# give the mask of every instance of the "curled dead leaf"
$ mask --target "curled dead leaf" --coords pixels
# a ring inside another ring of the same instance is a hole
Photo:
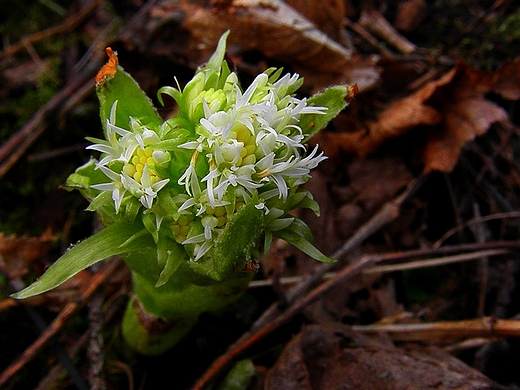
[[[379,73],[374,66],[374,59],[353,58],[352,53],[318,28],[314,23],[285,2],[278,0],[259,1],[255,0],[235,0],[225,9],[200,6],[191,2],[180,2],[177,7],[184,12],[183,28],[188,31],[194,39],[209,48],[213,48],[221,34],[227,30],[232,30],[228,41],[249,50],[257,50],[270,58],[282,58],[306,78],[306,85],[314,91],[330,85],[343,83],[352,84],[357,83],[361,90],[372,87],[379,79]],[[339,7],[333,1],[330,8]],[[311,12],[310,16],[316,19],[316,14]],[[339,23],[333,28],[338,29]]]
[[[497,71],[498,77],[495,87],[494,91],[499,94],[504,98],[510,100],[516,100],[520,99],[520,57],[518,57],[512,61],[509,61],[502,64]]]
[[[13,235],[7,236],[0,232],[0,271],[6,274],[9,279],[19,278],[25,275],[28,271],[31,264],[35,261],[45,256],[58,238],[48,230],[38,237],[17,237]]]
[[[444,390],[456,388],[463,389],[501,389],[498,384],[456,358],[435,347],[406,346],[397,348],[381,339],[369,339],[352,332],[348,327],[311,325],[306,327],[288,343],[275,365],[267,372],[264,389],[288,390],[335,389],[369,390],[398,389],[434,389]]]
[[[492,123],[508,120],[508,115],[505,110],[485,97],[495,86],[497,75],[494,73],[476,70],[460,62],[452,71],[453,76],[444,89],[439,89],[438,93],[430,103],[437,105],[442,113],[443,119],[427,141],[423,154],[424,173],[434,170],[445,172],[451,172],[455,166],[465,144],[486,133]]]
[[[456,165],[461,152],[465,144],[484,134],[492,123],[500,121],[508,121],[508,116],[504,109],[489,101],[482,99],[474,98],[476,99],[466,99],[458,103],[451,105],[444,116],[442,128],[434,133],[426,145],[423,155],[425,165],[423,171],[428,172],[434,170],[445,172],[451,172]]]
[[[436,80],[430,82],[409,96],[395,101],[379,113],[376,120],[352,121],[348,127],[350,132],[328,133],[319,136],[319,143],[328,155],[333,156],[345,151],[363,156],[373,153],[389,140],[401,137],[410,132],[421,129],[424,140],[417,148],[423,148],[421,153],[424,173],[434,170],[449,172],[455,167],[465,144],[486,133],[490,126],[495,122],[508,121],[508,114],[504,109],[486,98],[487,93],[494,91],[498,78],[497,73],[475,70],[460,61],[455,67]],[[514,91],[510,90],[510,95],[514,97]]]

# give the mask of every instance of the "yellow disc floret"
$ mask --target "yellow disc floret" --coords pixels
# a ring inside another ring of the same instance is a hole
[[[142,176],[145,165],[148,166],[148,170],[150,178],[150,183],[153,184],[161,179],[158,175],[155,166],[156,162],[152,155],[154,151],[151,147],[145,147],[144,149],[138,148],[136,150],[133,157],[131,158],[131,162],[126,164],[123,168],[123,172],[125,173],[139,183],[141,183]]]
[[[193,223],[194,217],[192,214],[183,214],[174,222],[170,226],[174,236],[176,242],[181,243],[186,240],[189,231]]]
[[[236,124],[230,133],[230,136],[234,136],[236,140],[242,143],[244,145],[240,151],[240,157],[235,165],[237,166],[250,165],[254,165],[256,161],[255,151],[257,146],[255,142],[255,137],[251,133],[251,132],[245,125],[241,124]]]

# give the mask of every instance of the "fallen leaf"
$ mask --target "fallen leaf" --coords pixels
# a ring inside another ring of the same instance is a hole
[[[319,30],[323,32],[337,42],[341,42],[344,31],[345,4],[343,0],[324,0],[320,1],[310,0],[285,0],[285,2],[292,7],[303,16],[314,23]]]
[[[186,17],[183,25],[195,38],[211,47],[215,44],[222,33],[228,29],[232,32],[229,38],[230,44],[237,44],[245,48],[258,50],[268,57],[281,57],[292,62],[293,66],[313,69],[318,73],[322,73],[331,80],[341,78],[342,71],[348,64],[351,59],[351,53],[321,31],[309,20],[285,3],[279,0],[258,1],[254,0],[241,0],[233,2],[231,7],[224,10],[214,9],[198,6],[190,2],[180,2],[179,7],[186,11]]]
[[[364,58],[352,54],[350,50],[338,43],[318,27],[327,25],[327,31],[336,29],[336,34],[342,33],[343,28],[338,31],[343,19],[341,2],[331,0],[327,2],[327,9],[334,13],[335,21],[332,28],[329,19],[311,10],[306,11],[316,20],[316,24],[282,0],[238,0],[221,2],[184,0],[177,2],[160,1],[149,9],[140,19],[147,21],[129,28],[122,38],[126,46],[138,49],[146,48],[148,54],[173,56],[196,65],[207,60],[222,33],[229,29],[231,33],[228,39],[230,51],[235,46],[247,50],[255,50],[270,58],[280,59],[306,79],[305,86],[311,91],[316,91],[333,84],[357,84],[361,91],[372,88],[379,82],[380,76],[379,71],[374,65],[378,57],[371,56]],[[174,41],[183,44],[172,47],[171,35],[178,37]]]
[[[496,81],[496,75],[491,73],[473,69],[460,62],[455,69],[455,73],[448,87],[435,100],[443,114],[443,120],[429,138],[423,154],[424,172],[435,170],[445,172],[451,172],[455,166],[465,144],[486,133],[492,123],[503,121],[507,121],[509,117],[506,111],[496,104],[486,99],[485,95],[493,89]]]
[[[0,232],[0,270],[10,279],[20,278],[26,274],[29,270],[30,265],[35,261],[45,256],[57,239],[50,230],[48,230],[39,237],[17,237],[13,235],[7,236]]]
[[[415,30],[423,21],[427,11],[427,5],[425,0],[404,0],[406,1],[399,2],[397,8],[397,12],[394,24],[394,26],[397,30],[405,32],[411,32]]]
[[[456,358],[435,347],[395,347],[379,339],[369,340],[340,325],[328,327],[313,325],[306,327],[288,343],[275,365],[267,372],[264,389],[289,390],[338,389],[350,390],[427,389],[447,390],[452,389],[501,389],[498,384]]]
[[[337,155],[341,151],[354,152],[361,156],[365,156],[374,152],[387,141],[404,135],[411,130],[423,125],[436,125],[442,120],[442,114],[434,107],[427,103],[439,86],[447,84],[455,72],[451,71],[439,80],[428,84],[416,92],[404,98],[397,100],[379,114],[376,120],[369,120],[362,122],[353,121],[349,132],[333,133],[324,133],[320,136],[319,141],[327,155]]]
[[[497,71],[498,77],[497,81],[495,85],[494,91],[499,94],[506,99],[511,100],[516,100],[520,99],[520,57],[518,57],[512,61],[507,61],[500,65]]]
[[[486,99],[485,95],[494,90],[498,74],[473,69],[460,61],[455,67],[438,79],[430,82],[409,96],[396,100],[378,114],[376,119],[360,122],[352,121],[350,131],[334,133],[330,132],[319,135],[318,142],[329,156],[339,155],[344,151],[364,156],[373,153],[389,140],[401,137],[412,131],[422,131],[425,146],[421,154],[425,173],[434,170],[449,172],[455,167],[465,144],[484,134],[493,123],[508,120],[508,113],[495,103]],[[418,143],[417,148],[422,147]]]

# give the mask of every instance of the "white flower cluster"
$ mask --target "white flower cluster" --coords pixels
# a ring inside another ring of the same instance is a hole
[[[128,195],[134,196],[145,208],[145,213],[155,213],[154,205],[160,191],[167,191],[176,206],[175,216],[157,215],[157,229],[166,224],[177,242],[184,245],[193,244],[193,259],[198,260],[212,248],[215,239],[232,214],[256,195],[260,201],[255,207],[263,210],[273,230],[281,229],[291,223],[293,219],[284,217],[287,213],[276,206],[310,178],[309,172],[326,158],[315,147],[308,155],[302,142],[305,136],[298,124],[301,114],[324,114],[327,108],[308,106],[306,99],[299,99],[291,95],[302,83],[298,75],[286,75],[278,79],[279,72],[269,78],[269,72],[260,74],[243,93],[233,72],[229,74],[222,89],[206,88],[202,71],[190,83],[182,94],[176,89],[177,96],[189,107],[186,111],[187,121],[192,123],[193,131],[181,142],[173,146],[160,136],[163,132],[145,127],[133,118],[129,118],[129,131],[115,125],[116,101],[106,125],[106,140],[96,140],[89,148],[104,153],[97,166],[111,181],[90,186],[103,192],[110,192],[117,214]],[[191,157],[187,166],[169,170],[169,164],[176,164],[175,153],[189,153]],[[181,172],[176,178],[171,172]]]
[[[114,203],[116,213],[118,213],[123,199],[127,192],[138,198],[142,205],[149,209],[158,193],[170,181],[169,177],[163,179],[158,176],[157,167],[168,165],[171,157],[168,152],[153,147],[161,141],[156,132],[140,125],[133,117],[129,118],[130,126],[133,131],[129,131],[115,125],[117,100],[111,108],[110,118],[106,124],[106,140],[96,139],[89,139],[97,143],[86,148],[103,152],[103,157],[96,165],[112,182],[94,185],[90,187],[98,190],[111,192]],[[111,169],[113,162],[119,162],[123,164],[122,171],[116,172]]]

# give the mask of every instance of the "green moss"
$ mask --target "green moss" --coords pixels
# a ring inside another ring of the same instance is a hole
[[[0,19],[0,34],[8,38],[11,44],[19,41],[24,36],[32,34],[54,25],[62,21],[64,17],[38,0],[21,1],[19,0],[2,0],[2,9],[7,12],[2,12]],[[71,0],[59,1],[61,7],[67,8],[74,2]]]
[[[454,58],[461,58],[476,68],[493,70],[504,61],[511,60],[517,56],[520,51],[520,11],[511,6],[508,13],[502,13],[491,10],[492,2],[481,0],[477,1],[467,0],[438,0],[428,4],[428,16],[410,38],[415,43],[422,47],[438,49],[443,53]]]

